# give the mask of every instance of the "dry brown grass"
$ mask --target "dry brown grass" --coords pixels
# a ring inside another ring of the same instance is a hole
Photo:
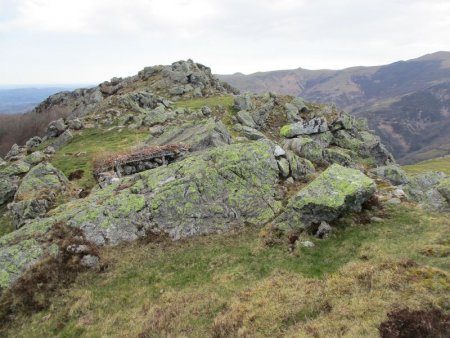
[[[414,309],[445,306],[450,288],[450,275],[444,271],[420,266],[410,262],[385,261],[377,264],[360,262],[350,263],[324,280],[304,278],[280,271],[250,288],[238,294],[221,314],[214,319],[213,337],[378,337],[378,326],[386,317],[386,313],[400,306],[407,306]]]

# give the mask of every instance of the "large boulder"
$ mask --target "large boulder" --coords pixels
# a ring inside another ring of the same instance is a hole
[[[68,181],[64,174],[49,163],[44,162],[32,168],[23,179],[14,197],[14,203],[8,205],[12,213],[14,225],[18,228],[24,225],[26,221],[44,215],[47,211],[55,202],[58,196],[59,196],[68,190]]]
[[[44,162],[32,168],[23,179],[15,196],[15,202],[23,200],[47,198],[47,196],[60,194],[66,191],[68,187],[68,180],[63,173],[48,162]]]
[[[217,121],[212,118],[208,119],[191,121],[181,125],[167,128],[162,135],[155,137],[152,136],[148,139],[147,144],[152,145],[181,144],[189,145],[192,151],[200,150],[212,147],[222,146],[231,143],[231,136],[224,124],[220,121]]]
[[[287,230],[290,229],[298,231],[307,230],[312,227],[320,225],[321,221],[330,222],[348,212],[357,212],[361,211],[363,203],[369,199],[376,190],[375,182],[358,170],[344,167],[337,164],[333,164],[318,177],[291,199],[288,204],[285,211],[276,219],[276,223],[279,228]]]
[[[408,181],[407,175],[401,167],[397,165],[386,165],[388,166],[383,166],[375,168],[370,171],[370,173],[374,175],[382,178],[388,181],[394,185],[399,185],[406,184]]]
[[[37,255],[27,255],[19,260],[10,253],[27,238],[39,239],[44,237],[54,224],[63,224],[81,229],[86,239],[100,245],[113,245],[121,242],[134,240],[152,233],[165,233],[175,240],[208,233],[222,232],[249,224],[263,224],[273,218],[281,209],[281,202],[276,200],[276,186],[279,174],[276,160],[270,145],[264,142],[251,142],[209,149],[169,165],[146,171],[100,190],[91,193],[88,197],[69,202],[53,210],[50,217],[35,220],[23,227],[0,238],[0,274],[2,282],[1,286],[7,286],[20,275],[23,271],[45,253],[44,240],[38,246],[30,245]]]
[[[257,126],[251,115],[246,111],[244,110],[240,110],[236,115],[237,120],[244,126],[246,126],[252,128],[256,128]]]

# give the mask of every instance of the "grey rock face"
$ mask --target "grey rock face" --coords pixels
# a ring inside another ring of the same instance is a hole
[[[236,116],[239,122],[240,123],[244,126],[246,126],[252,128],[256,128],[257,126],[252,117],[247,111],[243,110],[242,110],[238,112]]]
[[[250,111],[254,109],[255,107],[252,101],[251,95],[249,94],[242,94],[244,95],[239,95],[234,97],[234,108],[237,110],[242,111],[242,110],[246,111]]]
[[[387,165],[389,166],[384,166],[375,168],[370,171],[373,174],[377,176],[385,179],[392,183],[394,185],[399,185],[406,184],[408,181],[407,175],[401,167],[397,165]]]
[[[266,137],[264,134],[253,128],[245,126],[237,125],[233,128],[237,131],[244,137],[250,140],[256,140],[265,139]]]
[[[55,150],[59,150],[73,139],[73,135],[71,131],[70,130],[66,130],[58,137],[53,141],[52,146]]]
[[[287,159],[283,158],[280,159],[276,161],[282,178],[286,178],[289,177],[290,173],[290,165]]]

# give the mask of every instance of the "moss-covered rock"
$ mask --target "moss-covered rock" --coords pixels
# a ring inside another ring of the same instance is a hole
[[[332,148],[328,148],[323,151],[324,159],[324,161],[328,164],[338,163],[339,164],[343,166],[349,166],[353,163],[352,159],[352,155],[356,155],[355,153],[349,150],[343,149],[338,147],[334,147]]]
[[[329,222],[336,219],[346,212],[356,212],[360,211],[363,203],[375,192],[376,188],[374,181],[366,176],[358,170],[344,167],[334,163],[317,178],[290,200],[285,211],[277,218],[276,223],[280,229],[306,230],[315,225],[319,225],[323,221]]]
[[[315,163],[321,163],[323,159],[323,150],[320,144],[307,137],[294,138],[290,143],[289,147],[294,153],[300,157],[305,158]]]
[[[23,175],[29,171],[31,167],[30,164],[27,163],[21,160],[13,162],[12,162],[0,167],[0,177],[15,176]]]

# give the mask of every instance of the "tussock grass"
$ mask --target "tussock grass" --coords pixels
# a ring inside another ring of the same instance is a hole
[[[106,248],[101,252],[103,260],[110,267],[101,273],[90,272],[81,274],[72,286],[53,299],[49,309],[28,317],[18,318],[6,335],[17,337],[59,336],[64,337],[251,337],[378,337],[378,327],[386,318],[388,312],[398,308],[422,309],[432,307],[450,311],[450,281],[449,276],[450,258],[422,254],[425,247],[441,240],[450,229],[450,222],[445,216],[428,214],[408,204],[385,210],[386,218],[382,223],[355,224],[350,218],[344,219],[337,226],[338,230],[327,240],[310,239],[317,245],[313,248],[299,248],[294,256],[288,253],[286,243],[265,247],[255,228],[236,233],[207,236],[176,242],[165,240],[132,243],[113,248]]]

